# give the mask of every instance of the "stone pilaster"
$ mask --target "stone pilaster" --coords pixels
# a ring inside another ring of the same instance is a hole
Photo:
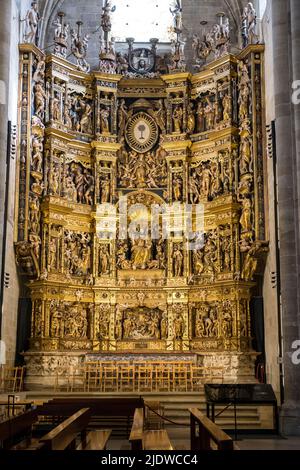
[[[300,434],[300,366],[294,365],[291,359],[292,343],[300,337],[299,296],[300,292],[299,277],[300,266],[299,261],[300,238],[299,233],[299,197],[300,183],[299,148],[300,144],[299,135],[299,109],[291,101],[293,73],[299,73],[300,66],[299,51],[297,51],[297,42],[299,45],[299,33],[300,29],[299,18],[300,7],[299,2],[287,0],[272,0],[274,56],[276,139],[278,166],[278,195],[281,275],[282,312],[283,358],[284,370],[284,401],[281,412],[281,431],[286,434]]]
[[[11,0],[4,1],[6,2],[1,2],[0,37],[0,270],[2,265],[3,235],[4,226],[5,200],[6,176],[7,137],[8,127],[7,115],[8,109],[8,96],[9,82],[10,60],[10,45],[11,33],[10,29],[11,25]],[[0,340],[1,338],[1,330],[2,318],[0,318]]]

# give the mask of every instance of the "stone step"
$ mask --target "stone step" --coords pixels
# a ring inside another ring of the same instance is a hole
[[[167,413],[165,409],[165,416],[170,419],[182,418],[189,419],[189,414],[188,410],[171,410],[173,411],[168,410]],[[240,411],[237,415],[237,419],[241,419],[249,417],[250,418],[255,418],[259,416],[258,410],[254,409],[256,410],[251,410],[250,412],[244,411]],[[233,419],[234,417],[234,413],[227,410],[227,411],[223,413],[218,417],[216,417],[216,421],[224,418],[228,418]],[[201,408],[197,408],[201,411],[205,414],[205,410],[201,410]]]

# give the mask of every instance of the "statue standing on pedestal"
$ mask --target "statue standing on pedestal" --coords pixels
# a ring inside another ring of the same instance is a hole
[[[105,0],[104,5],[102,9],[101,22],[101,34],[100,39],[101,43],[100,50],[100,69],[107,73],[115,73],[117,65],[115,47],[114,45],[115,41],[111,34],[112,25],[111,22],[111,15],[116,9],[115,5],[112,7],[110,0]]]
[[[31,43],[37,45],[38,45],[38,29],[39,23],[41,20],[40,15],[38,9],[38,2],[34,0],[31,4],[31,7],[27,12],[25,20],[21,20],[26,22],[26,27],[24,35],[24,41],[27,43]]]
[[[65,23],[64,19],[65,15],[63,12],[59,12],[56,19],[53,24],[55,27],[55,34],[54,41],[55,45],[54,54],[65,59],[67,58],[68,39],[69,33],[69,24]]]
[[[259,37],[257,33],[257,16],[256,11],[253,5],[253,3],[249,2],[243,11],[242,18],[242,31],[243,47],[247,47],[247,45],[251,44],[255,44],[259,43]]]
[[[77,61],[77,68],[81,71],[88,73],[90,70],[90,65],[87,63],[86,58],[88,48],[89,36],[87,33],[83,38],[82,35],[82,22],[78,20],[77,24],[78,28],[77,32],[74,30],[71,31],[72,39],[72,43],[71,50]]]

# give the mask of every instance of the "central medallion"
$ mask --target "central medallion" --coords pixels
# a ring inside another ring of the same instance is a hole
[[[126,140],[131,149],[139,153],[145,153],[149,151],[154,147],[157,142],[159,134],[158,128],[156,123],[154,119],[149,115],[144,112],[137,112],[128,122],[126,128]]]

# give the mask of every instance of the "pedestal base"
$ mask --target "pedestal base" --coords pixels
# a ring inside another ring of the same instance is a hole
[[[185,351],[173,351],[145,352],[141,351],[133,352],[128,351],[95,353],[83,352],[25,352],[26,372],[25,386],[27,390],[43,390],[54,391],[58,380],[60,385],[67,384],[68,377],[73,376],[82,375],[82,367],[85,362],[111,362],[116,363],[120,361],[126,361],[133,365],[136,363],[169,363],[191,363],[207,370],[216,370],[216,374],[213,374],[215,383],[251,383],[255,382],[254,364],[256,357],[256,353],[247,352],[205,352],[197,353]]]

